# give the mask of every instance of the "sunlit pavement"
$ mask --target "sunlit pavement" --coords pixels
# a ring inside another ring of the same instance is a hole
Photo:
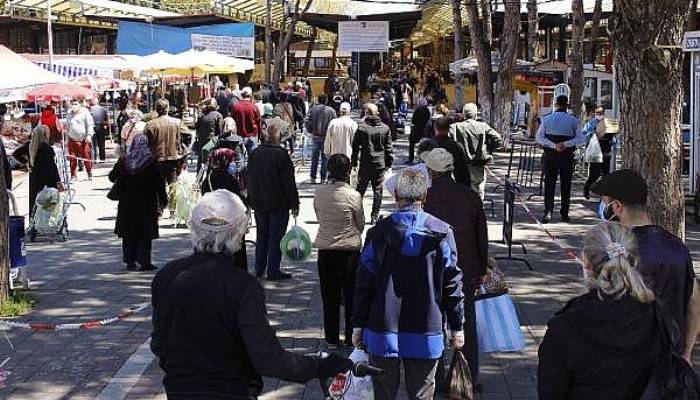
[[[0,338],[0,361],[10,358],[3,368],[10,373],[0,394],[0,398],[23,399],[94,399],[102,393],[102,398],[165,399],[161,384],[162,374],[155,359],[146,358],[146,368],[134,368],[145,357],[136,351],[147,341],[150,331],[150,309],[115,325],[90,330],[54,332],[7,331],[7,340]],[[29,246],[29,275],[39,302],[37,310],[19,321],[59,323],[83,322],[116,315],[134,305],[149,301],[151,273],[126,273],[121,261],[121,242],[112,234],[117,205],[105,197],[110,185],[106,177],[111,164],[97,167],[93,181],[81,180],[76,183],[77,201],[85,205],[85,211],[76,206],[70,207],[69,218],[72,237],[67,243],[36,243]],[[517,204],[514,238],[525,243],[529,254],[523,256],[519,248],[514,247],[514,253],[530,261],[536,271],[530,271],[520,262],[500,261],[507,276],[527,341],[527,347],[524,352],[484,356],[481,363],[482,399],[536,399],[537,347],[545,331],[547,320],[567,300],[582,291],[580,283],[580,266],[567,258],[565,250],[542,233]],[[315,353],[321,348],[322,326],[321,303],[314,256],[303,264],[283,264],[283,269],[294,274],[294,279],[286,282],[265,282],[268,312],[285,348],[302,353]],[[568,248],[579,249],[585,228],[597,221],[593,202],[586,202],[581,196],[581,182],[574,186],[571,224],[552,223],[547,227]],[[161,221],[161,239],[154,241],[154,263],[160,266],[191,251],[184,228],[172,228],[172,221],[165,219]],[[263,399],[323,399],[318,380],[301,385],[266,378]],[[312,205],[315,186],[307,184],[308,168],[300,164],[297,176],[302,204],[298,223],[314,237],[318,227]],[[490,178],[486,197],[494,200],[496,215],[488,220],[491,240],[500,241],[503,191]],[[689,220],[687,238],[695,259],[700,248],[698,227]],[[406,141],[402,139],[396,144],[396,171],[404,166]],[[27,182],[16,190],[21,213],[27,213]],[[507,156],[498,155],[493,171],[503,177],[507,168]],[[530,203],[538,216],[542,213],[541,197],[534,197]],[[494,242],[491,247],[492,255],[505,255],[505,246]],[[389,213],[394,207],[391,197],[385,193],[383,213]],[[371,205],[370,189],[365,197],[365,208],[368,215]],[[252,269],[254,249],[249,247],[249,264]],[[255,240],[254,228],[247,238]],[[486,207],[490,218],[490,204],[487,200]]]

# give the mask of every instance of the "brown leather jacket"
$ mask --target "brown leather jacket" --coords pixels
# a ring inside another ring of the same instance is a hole
[[[144,131],[148,138],[153,153],[158,161],[178,160],[181,156],[180,147],[180,124],[178,120],[168,116],[164,115],[147,122]]]

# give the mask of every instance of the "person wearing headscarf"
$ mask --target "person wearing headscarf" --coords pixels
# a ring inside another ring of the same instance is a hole
[[[27,165],[29,172],[29,206],[30,214],[33,214],[35,202],[38,193],[46,187],[55,188],[62,190],[63,188],[57,166],[55,162],[55,155],[53,147],[49,143],[50,131],[48,127],[44,125],[38,125],[32,132],[31,139],[28,144],[19,148],[13,153],[13,157],[19,161]]]
[[[57,127],[58,125],[58,121],[56,113],[54,108],[51,104],[47,104],[42,107],[41,116],[41,124],[47,126],[50,132],[49,137],[50,143],[62,143],[62,136]]]
[[[208,164],[209,168],[206,177],[202,183],[201,188],[202,194],[204,194],[222,189],[234,193],[246,204],[246,198],[242,193],[239,178],[239,155],[233,150],[229,148],[217,148],[209,156]],[[247,271],[247,257],[245,241],[242,237],[241,249],[233,255],[235,263],[235,265]]]
[[[142,133],[134,137],[130,146],[127,150],[125,156],[120,158],[109,174],[110,181],[117,186],[118,208],[114,233],[122,239],[123,260],[128,271],[151,271],[156,269],[151,260],[151,252],[152,240],[159,237],[158,219],[160,211],[167,205],[167,196],[165,188],[165,179],[159,172],[155,157],[150,148],[147,136]]]
[[[121,140],[121,151],[123,155],[131,145],[134,137],[143,132],[146,125],[142,120],[141,112],[137,109],[126,109],[125,114],[128,118],[125,122],[120,132]]]

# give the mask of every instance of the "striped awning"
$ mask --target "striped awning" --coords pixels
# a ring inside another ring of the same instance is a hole
[[[36,64],[47,70],[66,77],[71,78],[87,75],[98,76],[98,70],[81,66],[58,64],[54,63],[52,66],[48,63],[36,62]]]

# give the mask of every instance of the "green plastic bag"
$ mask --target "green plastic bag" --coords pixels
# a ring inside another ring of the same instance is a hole
[[[289,260],[295,262],[302,262],[308,259],[312,250],[312,243],[308,233],[302,228],[295,224],[283,237],[280,243],[280,248],[283,256]]]

